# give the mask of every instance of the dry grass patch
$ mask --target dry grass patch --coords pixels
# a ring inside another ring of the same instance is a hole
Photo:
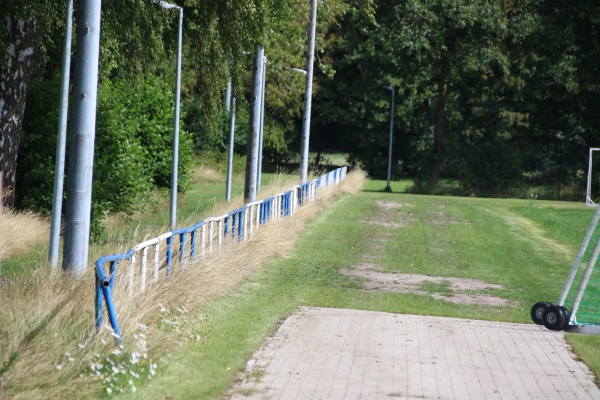
[[[21,253],[26,252],[32,247],[36,246],[47,245],[50,228],[50,223],[49,219],[29,211],[25,212],[18,212],[11,210],[4,209],[0,214],[0,260]]]
[[[142,295],[137,287],[131,293],[128,284],[128,265],[124,262],[119,266],[114,292],[115,303],[124,344],[120,347],[115,344],[110,329],[104,327],[97,333],[94,328],[94,273],[91,267],[82,279],[76,280],[62,273],[51,273],[43,268],[28,276],[0,287],[0,379],[4,380],[5,394],[9,399],[41,399],[96,398],[99,392],[113,393],[135,391],[137,386],[150,379],[169,360],[169,356],[188,341],[201,341],[203,336],[202,308],[209,301],[231,293],[236,286],[261,269],[266,260],[287,255],[304,226],[333,201],[336,192],[355,193],[361,189],[353,186],[364,182],[364,173],[359,171],[348,175],[347,179],[336,188],[322,188],[317,197],[317,202],[303,207],[291,218],[281,219],[260,227],[252,238],[243,243],[227,242],[220,252],[205,256],[173,274],[171,279],[162,278],[150,284]],[[282,187],[269,187],[267,191],[282,192]],[[221,211],[217,207],[214,216]],[[227,211],[233,208],[229,203]]]
[[[221,182],[224,178],[222,174],[215,168],[203,165],[199,165],[194,167],[192,176],[194,181],[199,183],[206,182]]]

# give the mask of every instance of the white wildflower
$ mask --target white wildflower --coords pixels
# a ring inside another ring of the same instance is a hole
[[[140,361],[140,357],[141,355],[139,352],[135,351],[131,354],[130,361],[131,364],[136,364]]]
[[[147,329],[147,326],[141,323],[137,323],[137,326],[143,331],[147,331],[148,327]]]

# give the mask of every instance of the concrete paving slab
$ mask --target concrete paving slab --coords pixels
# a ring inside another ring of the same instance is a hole
[[[600,399],[600,390],[595,383],[593,375],[584,363],[577,361],[564,339],[564,333],[550,331],[532,324],[519,324],[353,310],[302,307],[284,321],[274,336],[268,339],[250,360],[240,382],[229,392],[232,400],[263,399],[553,399]]]

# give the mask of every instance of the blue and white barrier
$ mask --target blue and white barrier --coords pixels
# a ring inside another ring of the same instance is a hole
[[[187,259],[192,260],[199,256],[204,256],[220,250],[225,240],[242,242],[253,235],[261,225],[286,217],[292,217],[299,207],[315,201],[318,188],[341,182],[346,176],[347,168],[343,167],[330,172],[314,180],[297,186],[286,192],[277,194],[268,198],[250,203],[220,216],[208,218],[190,227],[174,230],[138,244],[125,253],[105,256],[96,261],[96,294],[95,298],[96,314],[96,328],[99,329],[103,323],[103,308],[105,304],[111,328],[117,340],[121,341],[121,333],[117,320],[117,314],[113,299],[115,280],[120,263],[127,262],[128,276],[127,282],[129,294],[133,296],[138,286],[140,294],[145,291],[148,279],[157,282],[162,271],[168,277],[176,271],[184,269]],[[178,241],[177,260],[174,260],[173,241]],[[174,272],[173,265],[174,261],[179,265]],[[104,271],[108,265],[108,274]]]

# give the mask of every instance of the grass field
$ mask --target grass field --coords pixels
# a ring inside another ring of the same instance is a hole
[[[344,194],[333,203],[324,203],[290,226],[276,225],[270,233],[265,229],[264,234],[240,261],[231,274],[247,269],[254,271],[198,307],[177,314],[178,329],[163,327],[162,343],[153,351],[153,342],[148,338],[150,364],[157,362],[152,379],[142,377],[136,380],[136,393],[127,390],[117,398],[218,399],[225,393],[252,353],[269,334],[275,330],[282,319],[300,305],[345,308],[526,323],[530,323],[529,311],[532,304],[543,300],[555,303],[594,210],[578,203],[525,200],[468,198],[441,196],[424,196],[400,193],[409,184],[393,181],[393,193],[384,193],[385,181],[368,181],[363,191],[354,195]],[[600,370],[600,336],[566,335],[576,352],[599,376]],[[95,395],[106,394],[106,383],[100,383]],[[181,306],[171,297],[166,308],[174,309]],[[253,258],[262,259],[262,266],[250,265]],[[136,344],[132,337],[126,337],[130,347]],[[1,363],[8,356],[0,351]]]
[[[235,293],[211,304],[202,313],[204,341],[192,344],[161,372],[161,376],[126,398],[145,398],[153,393],[158,398],[170,396],[178,399],[219,398],[228,387],[251,354],[284,317],[300,305],[345,308],[530,323],[529,310],[534,302],[542,300],[556,301],[593,210],[579,204],[554,202],[423,196],[380,192],[385,182],[370,181],[362,193],[342,198],[334,207],[324,211],[301,236],[294,250],[287,257],[270,261],[264,270],[239,287]],[[423,280],[407,292],[364,290],[366,279],[346,272],[364,269],[366,264],[372,270],[395,274],[400,281],[406,274],[446,278],[437,282]],[[580,356],[598,373],[598,337],[569,335],[569,339]],[[456,278],[477,280],[472,287],[455,288],[451,283]],[[486,288],[476,282],[497,285]]]

